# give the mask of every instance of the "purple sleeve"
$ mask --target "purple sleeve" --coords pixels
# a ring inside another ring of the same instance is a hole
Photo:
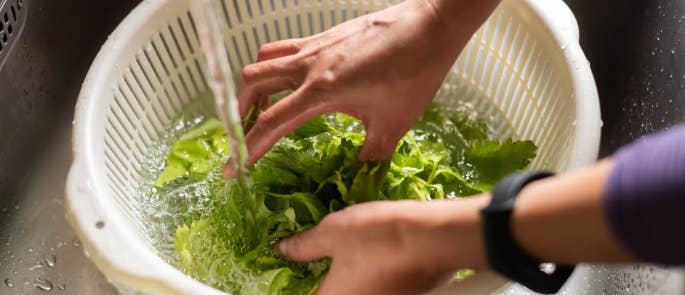
[[[609,178],[604,197],[604,204],[611,228],[621,244],[639,258],[649,262],[667,265],[685,265],[685,123],[669,131],[660,133],[640,140],[633,144],[623,148],[613,157],[615,165]]]

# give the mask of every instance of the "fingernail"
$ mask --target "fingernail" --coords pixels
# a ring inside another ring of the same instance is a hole
[[[286,246],[287,240],[283,240],[279,242],[278,243],[277,245],[278,251],[281,255],[286,256],[287,254],[287,244]]]

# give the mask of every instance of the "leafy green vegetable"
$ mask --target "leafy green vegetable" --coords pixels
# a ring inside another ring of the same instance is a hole
[[[177,265],[187,274],[209,285],[234,294],[312,294],[331,262],[327,260],[306,264],[294,264],[281,259],[272,247],[277,241],[316,225],[328,214],[346,206],[369,201],[409,199],[422,200],[443,199],[471,195],[490,189],[499,178],[513,171],[525,168],[535,155],[536,146],[530,141],[497,141],[492,138],[486,122],[459,112],[449,112],[436,104],[431,107],[413,129],[400,141],[392,158],[383,162],[358,163],[357,155],[364,140],[364,134],[358,121],[346,115],[338,114],[316,118],[277,143],[250,171],[255,186],[250,190],[236,180],[223,180],[220,172],[229,148],[224,129],[217,119],[209,119],[188,131],[174,143],[168,155],[165,168],[155,181],[153,193],[161,194],[193,185],[195,190],[208,191],[211,197],[199,206],[179,206],[188,210],[179,216],[174,247],[178,256]],[[171,205],[183,200],[168,199]]]
[[[514,142],[511,140],[501,142],[486,140],[478,140],[473,143],[471,148],[467,153],[467,158],[474,166],[478,172],[481,179],[494,182],[503,177],[510,171],[516,170],[527,166],[535,154],[536,147],[532,141],[520,141]]]
[[[173,145],[166,161],[166,167],[155,181],[154,185],[157,189],[163,185],[183,177],[201,178],[207,175],[212,169],[221,164],[223,158],[220,156],[228,154],[229,148],[228,140],[224,128],[219,120],[215,119],[208,119],[182,136]]]

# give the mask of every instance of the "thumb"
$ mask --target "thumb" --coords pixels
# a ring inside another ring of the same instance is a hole
[[[296,262],[311,262],[330,255],[330,244],[329,237],[318,228],[320,227],[316,227],[279,242],[277,246],[280,254],[289,259]]]

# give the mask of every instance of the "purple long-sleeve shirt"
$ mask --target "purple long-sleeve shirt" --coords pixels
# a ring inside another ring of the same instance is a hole
[[[647,137],[621,149],[614,157],[614,167],[605,190],[604,205],[613,232],[620,243],[635,255],[646,261],[667,265],[685,265],[685,123],[669,131]]]

